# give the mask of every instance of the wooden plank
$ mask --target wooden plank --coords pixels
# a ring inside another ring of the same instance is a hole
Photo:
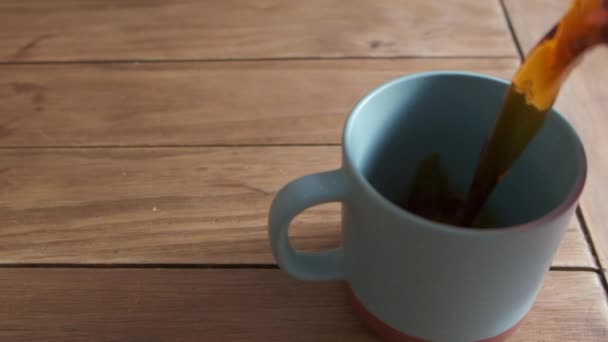
[[[280,187],[298,176],[340,167],[340,146],[275,147],[189,148],[33,149],[0,150],[0,216],[4,220],[0,229],[0,263],[274,263],[267,240],[267,215],[271,200]],[[339,205],[323,205],[303,213],[293,226],[294,243],[299,249],[320,250],[339,245]],[[594,266],[578,228],[573,224],[554,263],[560,266]]]
[[[559,249],[554,257],[553,266],[562,267],[589,267],[596,268],[597,266],[592,256],[588,245],[583,234],[581,226],[576,217],[573,218],[568,227]]]
[[[27,1],[8,0],[0,3],[0,61],[147,60],[321,57],[416,56],[517,56],[499,5],[496,1],[457,0],[441,2],[387,0],[375,1],[318,0],[304,1],[273,0],[179,1],[93,0]]]
[[[178,63],[100,64],[0,66],[0,146],[117,145],[268,144],[310,144],[339,143],[344,120],[357,101],[368,92],[382,83],[405,74],[424,71],[452,69],[474,71],[509,79],[517,65],[517,59],[409,59],[403,60],[289,61]]]
[[[351,312],[342,283],[337,282],[323,283],[300,282],[289,278],[280,270],[120,269],[1,269],[0,274],[0,296],[4,299],[0,310],[0,338],[9,341],[180,341],[334,341],[338,340],[359,341],[377,341]],[[550,272],[535,304],[522,327],[510,341],[598,341],[608,339],[608,312],[606,300],[596,274],[588,272]]]
[[[549,272],[548,276],[534,306],[521,329],[516,335],[509,339],[510,342],[548,341],[605,341],[608,337],[608,308],[606,304],[606,295],[603,290],[599,277],[593,273],[567,272]]]
[[[581,200],[581,207],[601,263],[605,269],[608,264],[608,161],[605,155],[608,147],[608,50],[604,47],[595,50],[588,54],[572,73],[560,93],[556,106],[561,111],[567,116],[581,136],[586,149],[589,165],[587,184]],[[570,1],[534,0],[508,0],[506,4],[518,37],[523,47],[527,51],[544,32],[549,29],[568,8]]]

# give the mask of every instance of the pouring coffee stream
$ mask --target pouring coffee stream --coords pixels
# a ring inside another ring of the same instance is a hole
[[[440,162],[437,155],[433,155],[421,163],[409,197],[402,207],[428,218],[447,223],[470,227],[479,219],[483,207],[497,185],[510,169],[542,126],[556,99],[562,85],[584,54],[596,46],[608,43],[608,0],[574,0],[570,8],[556,25],[539,41],[527,56],[513,78],[511,84],[506,93],[501,111],[483,147],[472,182],[466,197],[460,199],[446,191],[445,173],[440,170]],[[434,183],[439,185],[425,188],[424,184]]]

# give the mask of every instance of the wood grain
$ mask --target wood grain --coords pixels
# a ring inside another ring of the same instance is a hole
[[[586,241],[580,224],[577,218],[573,217],[568,227],[559,249],[555,257],[552,265],[560,267],[587,267],[598,268],[591,254],[590,249]]]
[[[0,274],[0,296],[4,299],[0,310],[0,338],[9,341],[64,341],[259,341],[377,341],[350,311],[342,283],[310,283],[291,280],[281,270],[112,269],[1,269]],[[608,311],[605,297],[596,274],[588,272],[550,272],[536,303],[522,327],[510,341],[600,341],[608,338]]]
[[[279,147],[57,149],[0,149],[0,216],[3,220],[0,230],[0,263],[274,263],[267,239],[267,213],[274,194],[287,182],[302,175],[337,168],[340,164],[340,146]],[[292,231],[295,245],[301,249],[320,250],[339,245],[339,205],[321,206],[307,211],[297,218]],[[554,262],[559,266],[594,266],[579,228],[573,223]]]
[[[582,139],[586,149],[589,165],[587,183],[581,201],[581,207],[601,262],[604,269],[608,266],[608,177],[608,160],[605,153],[608,148],[608,50],[605,46],[595,50],[588,54],[572,73],[560,93],[556,106],[572,122]],[[524,0],[507,0],[506,4],[518,38],[526,51],[555,23],[568,8],[570,1],[536,0],[532,1]]]
[[[104,0],[10,1],[0,3],[0,61],[153,60],[274,58],[317,57],[420,56],[516,56],[498,1],[457,0],[438,2],[419,0],[390,0],[372,1],[322,0],[300,1],[279,0],[173,1]]]
[[[312,144],[339,143],[344,120],[360,98],[382,83],[405,74],[424,71],[452,69],[480,72],[508,79],[517,67],[517,59],[439,59],[308,61],[212,62],[206,63],[151,63],[0,66],[0,146],[40,146],[143,145],[260,144]]]

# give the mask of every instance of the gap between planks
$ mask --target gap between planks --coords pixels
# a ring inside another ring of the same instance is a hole
[[[260,143],[262,144],[182,144],[168,145],[164,144],[156,145],[151,144],[149,145],[36,145],[0,146],[0,150],[8,151],[13,150],[73,150],[116,149],[169,149],[192,148],[239,148],[258,147],[262,148],[267,147],[334,147],[341,146],[341,143],[270,143],[266,144]]]
[[[267,263],[245,264],[230,264],[208,263],[7,263],[5,264],[0,264],[0,269],[16,269],[21,268],[25,269],[36,268],[43,268],[56,269],[60,268],[73,269],[281,269],[277,264]],[[549,272],[590,272],[598,274],[603,273],[594,267],[584,266],[551,266]]]
[[[228,58],[206,59],[127,59],[123,60],[119,59],[89,60],[51,61],[0,61],[0,67],[7,66],[34,65],[77,65],[100,64],[169,64],[192,63],[206,63],[227,62],[225,63],[252,62],[303,61],[320,61],[327,60],[331,61],[368,60],[399,60],[422,59],[436,60],[447,59],[453,60],[464,59],[480,59],[501,60],[505,59],[509,60],[518,59],[518,56],[506,55],[493,56],[475,55],[456,55],[434,56],[412,55],[403,55],[401,56],[384,56],[380,57],[360,56],[341,56],[333,57],[329,56],[325,57],[321,56],[293,57],[245,58]]]

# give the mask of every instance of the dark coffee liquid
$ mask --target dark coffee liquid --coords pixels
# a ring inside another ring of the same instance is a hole
[[[471,186],[465,200],[454,202],[452,194],[437,195],[435,201],[441,207],[457,206],[458,208],[450,209],[449,214],[438,216],[424,207],[419,197],[428,193],[417,189],[416,181],[429,177],[417,177],[410,196],[403,207],[427,218],[472,227],[493,190],[513,165],[542,126],[557,97],[562,84],[585,52],[602,43],[608,43],[608,0],[575,0],[569,10],[555,27],[551,29],[531,51],[517,72],[506,94],[501,112],[483,148]]]
[[[470,226],[496,186],[512,166],[541,127],[549,110],[540,110],[526,102],[525,94],[519,93],[513,86],[508,90],[502,110],[491,135],[485,145],[466,201],[463,202],[462,210],[459,214],[458,224],[466,226]]]
[[[402,207],[407,210],[423,217],[442,223],[456,225],[462,214],[462,209],[466,203],[465,198],[452,189],[438,154],[434,154],[421,162],[416,173],[409,198],[404,203]],[[480,228],[488,228],[496,226],[497,223],[490,211],[486,209],[481,211],[471,223],[469,227]]]

